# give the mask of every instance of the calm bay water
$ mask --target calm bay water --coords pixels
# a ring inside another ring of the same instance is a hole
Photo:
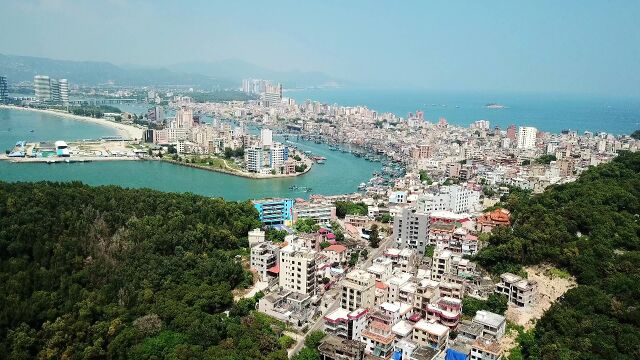
[[[178,192],[189,192],[209,196],[223,197],[229,200],[242,200],[267,197],[306,197],[310,194],[321,194],[328,195],[353,192],[361,182],[366,182],[371,176],[372,172],[380,169],[380,163],[372,163],[349,154],[330,150],[327,146],[305,141],[293,142],[300,148],[326,157],[327,161],[325,165],[318,164],[305,175],[293,178],[254,180],[155,161],[124,161],[65,164],[20,164],[0,161],[0,180],[9,181],[80,181],[92,185],[106,185],[110,184],[134,188],[146,187],[163,191]],[[0,129],[12,128],[11,132],[0,132],[0,145],[6,148],[12,146],[18,140],[62,139],[67,140],[91,138],[112,134],[112,130],[98,125],[83,123],[49,115],[12,110],[0,109]],[[312,192],[308,193],[288,188],[293,185],[312,188]],[[32,134],[28,131],[33,128],[37,129]]]
[[[421,90],[390,90],[340,88],[336,89],[313,89],[288,91],[285,95],[294,98],[298,103],[310,99],[317,100],[325,103],[349,106],[364,105],[379,112],[390,112],[406,118],[409,112],[423,111],[427,120],[434,122],[443,116],[451,124],[466,126],[477,120],[489,120],[492,127],[496,125],[503,129],[511,124],[533,126],[543,131],[559,132],[565,129],[584,131],[603,131],[615,134],[629,134],[640,127],[640,99],[617,99],[592,96],[488,93],[436,92]],[[488,109],[484,106],[489,103],[498,103],[508,107],[504,109]]]

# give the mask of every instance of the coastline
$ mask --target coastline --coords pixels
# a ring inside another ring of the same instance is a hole
[[[76,121],[81,121],[112,128],[116,130],[123,139],[135,139],[139,140],[142,139],[143,130],[134,126],[125,124],[118,123],[104,119],[100,119],[77,115],[61,111],[23,107],[12,105],[0,105],[0,109],[19,110],[37,112],[61,117]]]
[[[176,165],[194,168],[196,169],[217,172],[240,177],[257,180],[273,179],[284,178],[294,178],[305,174],[310,171],[313,165],[308,166],[303,172],[299,173],[285,175],[281,174],[275,175],[262,175],[254,173],[239,171],[233,171],[219,168],[215,168],[189,163],[182,162],[175,160],[161,158],[163,159],[143,159],[150,161],[160,161],[170,163]]]

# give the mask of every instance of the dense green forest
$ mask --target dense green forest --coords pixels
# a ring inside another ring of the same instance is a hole
[[[185,359],[189,358],[224,359],[286,359],[286,352],[279,341],[283,325],[251,310],[256,299],[246,299],[234,304],[231,289],[251,284],[251,278],[235,257],[247,243],[247,231],[260,225],[254,208],[248,203],[235,203],[188,194],[171,194],[148,190],[127,190],[116,187],[91,187],[77,183],[25,183],[9,184],[0,182],[0,359],[125,359]]]
[[[576,277],[579,286],[570,290],[544,314],[538,322],[534,331],[521,339],[521,353],[523,358],[540,359],[640,359],[640,153],[621,153],[614,161],[588,170],[575,182],[550,188],[542,194],[531,196],[524,192],[513,193],[507,200],[507,206],[512,212],[514,226],[510,229],[504,228],[494,232],[489,240],[490,245],[479,253],[476,259],[480,264],[497,274],[506,271],[517,272],[522,265],[550,263],[567,270]]]

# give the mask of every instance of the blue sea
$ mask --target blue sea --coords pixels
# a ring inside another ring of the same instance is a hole
[[[311,89],[287,91],[285,95],[294,99],[299,103],[308,99],[320,101],[324,103],[348,106],[363,105],[379,112],[390,112],[406,118],[409,112],[424,111],[426,121],[437,122],[442,116],[451,124],[466,126],[477,120],[489,120],[492,127],[497,126],[504,129],[511,124],[535,127],[542,131],[557,132],[567,129],[579,131],[607,132],[614,134],[629,134],[640,127],[640,99],[609,98],[605,97],[585,95],[517,94],[506,94],[486,92],[456,92],[438,91],[341,88]],[[507,107],[502,109],[489,109],[484,106],[490,103],[497,103]]]

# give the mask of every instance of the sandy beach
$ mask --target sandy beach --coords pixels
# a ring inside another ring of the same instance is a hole
[[[0,109],[4,108],[7,109],[27,111],[46,113],[51,115],[63,117],[71,120],[87,122],[112,128],[117,130],[118,134],[125,139],[141,139],[143,134],[143,130],[132,125],[122,124],[107,120],[76,115],[61,111],[38,109],[8,105],[0,105]]]

